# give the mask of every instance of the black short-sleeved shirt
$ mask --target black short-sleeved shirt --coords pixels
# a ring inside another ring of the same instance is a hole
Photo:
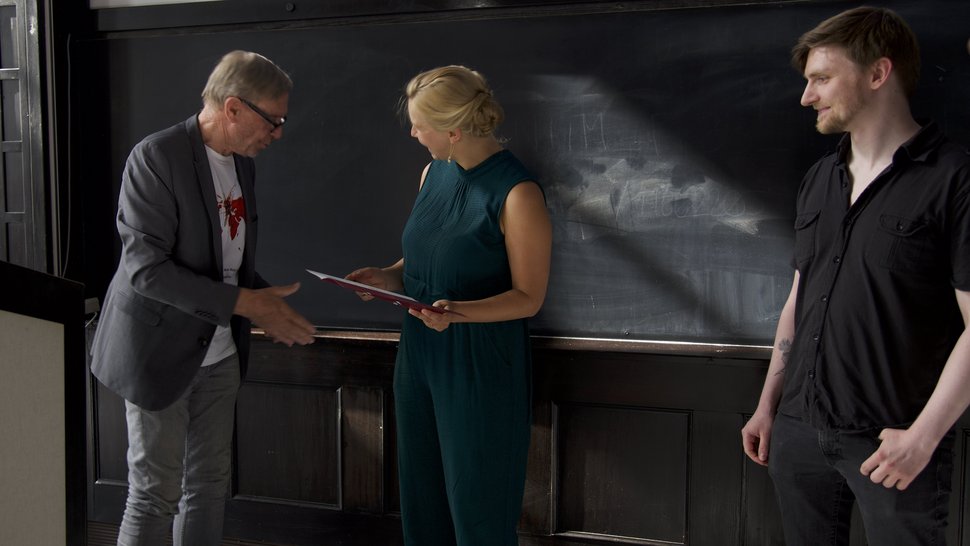
[[[935,123],[929,123],[895,152],[892,164],[869,185],[851,207],[847,160],[851,145],[847,134],[833,153],[821,159],[807,172],[799,191],[796,210],[794,263],[800,275],[796,304],[795,337],[785,375],[784,388],[779,411],[822,428],[857,430],[909,425],[916,418],[931,395],[954,344],[964,328],[953,289],[970,290],[970,151],[947,140]]]

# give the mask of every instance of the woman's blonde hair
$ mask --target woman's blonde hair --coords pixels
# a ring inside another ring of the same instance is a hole
[[[293,84],[289,76],[273,62],[258,53],[236,50],[225,54],[210,75],[202,94],[204,104],[220,105],[230,96],[240,97],[252,101],[264,99],[276,99],[291,91]]]
[[[495,99],[484,77],[479,73],[463,66],[451,65],[425,71],[412,78],[405,88],[405,96],[401,106],[414,108],[434,130],[443,131],[458,129],[479,137],[491,136],[504,119],[504,111]]]

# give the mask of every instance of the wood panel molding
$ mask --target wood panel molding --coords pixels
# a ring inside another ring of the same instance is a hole
[[[765,469],[748,461],[740,449],[739,431],[756,404],[766,369],[768,351],[709,351],[698,354],[592,350],[593,344],[536,339],[534,343],[533,426],[520,528],[520,545],[684,544],[706,546],[781,544],[783,540],[772,485]],[[227,510],[226,535],[245,540],[296,545],[336,542],[349,545],[402,545],[398,496],[392,383],[397,334],[322,332],[311,347],[287,348],[254,334],[250,371],[240,392],[233,494]],[[91,479],[91,521],[117,525],[123,511],[125,426],[122,402],[95,383],[91,452],[96,456],[97,479]],[[959,424],[950,543],[968,545],[967,514],[969,425],[965,418]],[[860,524],[851,545],[864,545]]]

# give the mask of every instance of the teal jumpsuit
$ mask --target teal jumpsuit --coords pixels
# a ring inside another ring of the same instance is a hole
[[[403,326],[394,377],[394,392],[398,439],[401,504],[405,544],[416,546],[508,546],[517,544],[516,528],[521,509],[531,424],[531,352],[526,319],[489,323],[453,323],[442,333],[426,327],[419,319],[408,315]],[[517,183],[535,179],[509,151],[502,150],[466,172],[455,162],[433,160],[402,235],[405,293],[428,304],[440,299],[478,300],[511,290],[511,274],[499,219],[507,194]]]

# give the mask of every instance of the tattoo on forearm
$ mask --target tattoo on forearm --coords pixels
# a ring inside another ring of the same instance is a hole
[[[792,340],[787,338],[779,341],[777,348],[781,355],[782,366],[775,375],[783,375],[789,361],[792,344]]]

